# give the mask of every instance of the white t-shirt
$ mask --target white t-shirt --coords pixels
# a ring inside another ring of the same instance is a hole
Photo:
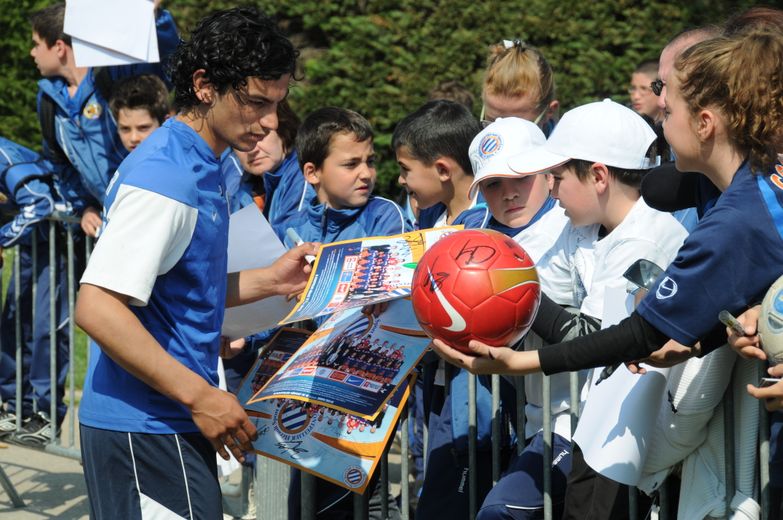
[[[180,259],[191,241],[198,216],[198,209],[158,193],[129,185],[121,185],[106,217],[105,231],[101,235],[80,282],[101,287],[129,296],[131,305],[143,306],[147,304],[157,277],[168,272]]]
[[[605,289],[610,286],[618,286],[625,287],[627,282],[622,276],[630,265],[640,258],[651,260],[664,269],[673,259],[688,234],[681,223],[669,213],[662,212],[652,209],[640,198],[634,205],[623,221],[613,230],[595,244],[594,255],[594,272],[587,289],[587,295],[581,304],[581,313],[602,320],[604,315]]]
[[[586,283],[593,275],[593,245],[598,235],[599,226],[574,227],[558,203],[536,222],[514,237],[536,263],[536,268],[543,293],[558,304],[575,308],[579,307],[584,296]],[[570,375],[565,373],[550,376],[550,404],[552,412],[553,431],[565,439],[571,439],[570,410]],[[525,437],[529,438],[543,428],[543,411],[542,374],[534,374],[524,377],[526,404],[525,410],[526,418]],[[543,346],[543,340],[531,331],[525,339],[525,350],[535,350]],[[586,378],[586,374],[581,374],[582,381]]]

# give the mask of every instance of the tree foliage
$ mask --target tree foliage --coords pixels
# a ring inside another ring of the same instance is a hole
[[[381,191],[390,191],[397,174],[389,148],[390,136],[397,121],[426,101],[428,90],[446,80],[460,80],[478,97],[489,45],[504,39],[519,38],[541,49],[554,68],[559,101],[564,109],[607,96],[621,102],[627,102],[626,86],[632,70],[642,60],[656,58],[667,41],[683,29],[723,21],[729,15],[753,4],[723,0],[663,1],[641,3],[629,0],[577,0],[568,3],[557,0],[517,0],[478,2],[471,0],[379,0],[283,1],[260,0],[256,3],[279,20],[301,51],[300,78],[291,91],[292,105],[302,115],[327,104],[354,109],[367,117],[376,129],[376,150],[383,159],[379,173]],[[5,94],[0,101],[0,123],[6,136],[30,146],[40,142],[34,110],[37,72],[29,55],[30,33],[26,15],[42,1],[20,0],[0,11],[0,28],[4,35],[0,47],[6,66],[1,82]],[[166,3],[185,34],[203,14],[236,4],[222,0],[172,0]]]

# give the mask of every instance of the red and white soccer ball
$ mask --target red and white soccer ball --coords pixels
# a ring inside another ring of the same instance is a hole
[[[439,339],[459,350],[469,353],[467,345],[472,338],[493,346],[512,345],[527,332],[535,317],[540,301],[540,287],[533,260],[515,240],[499,232],[481,229],[470,229],[455,232],[439,240],[424,253],[415,270],[412,289],[412,303],[415,314],[424,331],[431,337]]]

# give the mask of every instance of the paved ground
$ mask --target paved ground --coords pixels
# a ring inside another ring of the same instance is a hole
[[[66,520],[88,519],[88,509],[85,485],[80,462],[69,458],[57,456],[42,451],[9,445],[0,449],[0,466],[5,472],[26,504],[26,508],[16,509],[11,505],[9,496],[0,488],[0,520],[33,520],[55,518]]]
[[[26,504],[24,508],[18,509],[13,507],[9,495],[0,486],[0,520],[38,520],[55,518],[65,520],[77,520],[88,519],[88,506],[81,464],[78,460],[20,446],[0,443],[0,466],[5,472]],[[393,494],[399,494],[399,455],[398,446],[394,446],[389,458],[390,476]],[[226,513],[239,511],[239,497],[224,496]],[[229,483],[237,485],[241,477],[239,470],[229,478]],[[68,435],[68,417],[62,443],[69,446]],[[234,518],[228,514],[224,517],[228,519]]]

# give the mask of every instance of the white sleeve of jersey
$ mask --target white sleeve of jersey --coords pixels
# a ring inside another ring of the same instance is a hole
[[[180,259],[190,243],[196,225],[198,214],[197,209],[154,192],[131,186],[124,185],[119,188],[115,199],[106,218],[107,222],[94,249],[80,283],[95,285],[130,297],[130,304],[142,306],[147,304],[157,277],[169,271]]]

